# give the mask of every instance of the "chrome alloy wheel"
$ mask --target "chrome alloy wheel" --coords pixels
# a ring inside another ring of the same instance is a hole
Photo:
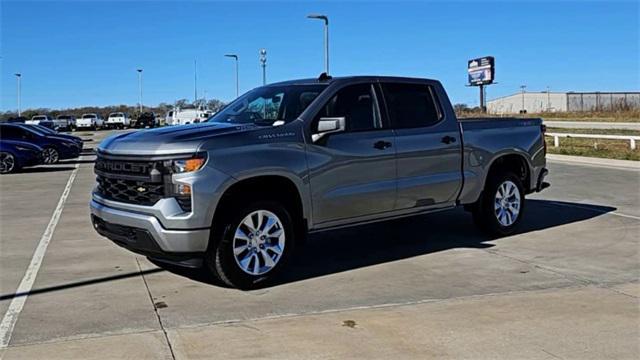
[[[509,180],[507,180],[499,186],[495,195],[494,208],[496,217],[501,225],[506,227],[515,223],[519,214],[521,206],[521,199],[519,190],[515,183]]]
[[[264,210],[256,210],[247,215],[240,223],[235,232],[233,242],[233,247],[234,257],[239,267],[246,273],[252,275],[261,275],[266,273],[273,269],[281,259],[285,245],[285,233],[283,225],[281,221],[274,213]]]
[[[43,151],[43,162],[46,164],[53,164],[57,162],[59,158],[59,156],[57,150],[49,147],[50,148],[45,148]]]
[[[1,153],[0,154],[0,173],[8,173],[12,172],[15,168],[15,160],[12,154],[3,152]]]

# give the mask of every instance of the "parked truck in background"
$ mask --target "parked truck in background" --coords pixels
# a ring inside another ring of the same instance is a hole
[[[99,144],[95,169],[97,184],[90,203],[92,221],[96,230],[122,247],[161,261],[192,267],[204,264],[221,281],[240,288],[251,288],[276,276],[294,253],[295,245],[309,233],[427,213],[463,206],[473,214],[476,224],[494,236],[511,235],[523,219],[526,195],[546,188],[544,128],[540,119],[516,119],[498,118],[458,119],[440,82],[433,80],[390,77],[323,77],[272,84],[252,90],[237,99],[203,124],[162,128],[112,136]]]
[[[59,125],[68,130],[71,131],[75,130],[76,126],[76,120],[75,116],[69,115],[60,115],[56,117],[56,121]]]
[[[81,118],[76,120],[76,128],[79,130],[86,129],[95,130],[100,129],[104,127],[104,120],[98,114],[92,113],[87,114],[83,114]]]
[[[168,125],[181,125],[198,123],[206,121],[214,112],[203,106],[197,107],[182,107],[184,108],[177,107],[174,109],[169,111],[165,117],[165,123]]]
[[[115,113],[110,113],[107,119],[105,126],[111,129],[122,129],[130,127],[130,123],[131,121],[127,113],[121,112],[113,112]]]
[[[26,120],[25,123],[25,124],[32,125],[39,125],[41,121],[42,122],[53,122],[53,120],[50,116],[46,115],[34,115],[30,120]]]

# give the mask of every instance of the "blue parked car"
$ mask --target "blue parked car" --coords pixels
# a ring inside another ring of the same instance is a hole
[[[60,133],[47,127],[40,125],[30,125],[24,124],[24,126],[28,127],[38,132],[39,132],[43,133],[47,135],[51,135],[59,137],[66,139],[76,142],[80,147],[82,151],[83,144],[83,140],[80,137],[72,135]]]
[[[19,141],[0,139],[0,174],[4,174],[14,172],[24,167],[37,165],[42,163],[42,158],[43,148],[34,144]]]
[[[61,137],[57,134],[52,135],[46,134],[26,125],[20,124],[0,124],[0,139],[5,140],[23,141],[37,145],[43,148],[43,163],[48,164],[52,164],[57,162],[61,159],[66,159],[75,158],[79,156],[81,149],[81,145],[74,141]]]

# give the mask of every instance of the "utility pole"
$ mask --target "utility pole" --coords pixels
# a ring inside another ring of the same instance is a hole
[[[484,84],[480,84],[479,86],[480,94],[480,105],[481,111],[482,113],[486,113],[485,98],[485,93]]]
[[[324,20],[324,53],[325,73],[329,76],[329,21],[327,15],[317,14],[311,14],[306,17],[312,19]]]
[[[265,48],[261,49],[259,53],[260,55],[260,61],[262,69],[263,86],[266,85],[266,65],[267,57],[266,59],[267,52]]]
[[[526,85],[521,85],[520,88],[521,88],[522,96],[522,108],[521,113],[524,114],[526,110],[525,107],[525,93]]]
[[[142,75],[143,69],[137,69],[138,74],[139,90],[139,111],[141,115],[142,113],[143,108],[142,101]]]
[[[194,104],[196,104],[198,100],[197,91],[197,61],[198,60],[194,59]]]
[[[239,97],[239,69],[238,71],[239,63],[239,59],[237,54],[226,54],[223,56],[235,59],[235,65],[236,85],[236,98]]]
[[[22,116],[21,115],[21,78],[22,74],[20,73],[16,73],[15,76],[16,76],[17,84],[17,109],[18,117]]]
[[[547,112],[550,112],[551,110],[550,93],[550,88],[551,87],[547,86]]]

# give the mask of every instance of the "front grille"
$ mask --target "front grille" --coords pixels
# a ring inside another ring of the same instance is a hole
[[[153,205],[165,195],[164,187],[164,183],[153,183],[144,181],[128,180],[124,179],[110,178],[99,175],[97,179],[98,184],[97,191],[99,195],[112,200],[129,203],[143,205]]]
[[[98,195],[107,199],[127,203],[149,206],[154,205],[157,201],[166,196],[164,176],[169,174],[162,161],[157,161],[141,159],[129,160],[131,159],[122,159],[112,156],[104,156],[98,152],[94,170],[97,176],[96,180],[98,185],[96,191]]]

